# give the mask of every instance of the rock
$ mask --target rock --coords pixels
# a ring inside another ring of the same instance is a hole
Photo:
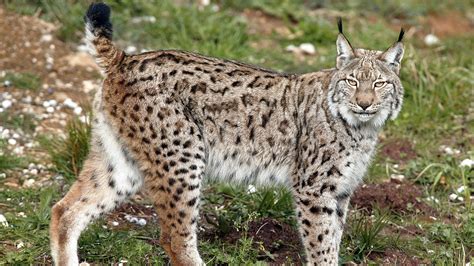
[[[15,139],[11,138],[9,139],[8,140],[8,144],[11,145],[16,145],[17,143],[17,141]]]
[[[112,223],[113,226],[117,226],[120,224],[118,222],[114,221]]]
[[[249,185],[247,189],[247,193],[250,194],[255,193],[257,190],[255,186],[251,185]]]
[[[301,43],[299,47],[301,51],[307,54],[311,55],[315,54],[316,50],[313,44],[307,43],[303,43],[302,45]]]
[[[75,113],[73,114],[80,115],[82,112],[82,108],[80,107],[76,107],[77,108],[74,108],[73,112]]]
[[[7,109],[12,106],[12,101],[8,99],[4,100],[3,100],[1,105],[3,105],[1,106],[5,109]]]
[[[54,107],[50,106],[51,107],[47,107],[46,110],[48,113],[53,113],[55,111]]]
[[[23,248],[24,246],[24,242],[21,241],[21,240],[16,244],[16,248],[19,249]]]
[[[63,104],[67,107],[73,109],[79,106],[78,105],[78,104],[73,101],[72,99],[68,98],[65,100],[64,100]]]
[[[138,218],[137,224],[141,226],[145,226],[147,223],[147,221],[145,219],[141,218],[139,220]]]
[[[425,36],[424,41],[426,45],[431,46],[438,44],[440,41],[438,37],[436,35],[432,34],[429,34]]]
[[[142,23],[142,22],[151,23],[155,23],[156,21],[156,17],[152,16],[143,16],[139,17],[135,17],[131,19],[131,22],[135,24]]]
[[[33,179],[29,179],[27,180],[23,183],[23,187],[29,188],[33,186],[35,182],[35,180]]]
[[[53,40],[53,36],[50,34],[44,34],[43,36],[42,34],[40,41],[43,42],[51,42]]]
[[[390,176],[391,180],[395,180],[401,182],[403,182],[405,178],[405,176],[401,174],[393,174]]]
[[[292,52],[297,52],[299,50],[297,46],[293,45],[288,45],[285,49],[285,51]]]
[[[6,218],[3,214],[0,214],[0,225],[6,227],[10,226],[9,225]]]
[[[462,167],[472,168],[474,165],[474,160],[468,159],[464,159],[460,164],[459,166]]]
[[[134,46],[127,46],[125,50],[126,53],[128,54],[132,54],[136,52],[137,52],[137,48]]]

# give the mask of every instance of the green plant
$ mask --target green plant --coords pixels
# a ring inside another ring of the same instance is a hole
[[[40,138],[40,143],[48,152],[54,165],[56,171],[64,175],[68,180],[72,180],[77,177],[82,167],[84,161],[89,151],[91,132],[91,124],[88,122],[84,123],[76,119],[71,119],[66,126],[66,138],[62,138],[58,137],[54,138],[44,136]]]
[[[18,88],[23,89],[37,91],[40,89],[41,82],[39,77],[35,74],[26,72],[24,73],[12,73],[8,72],[2,79],[2,81],[7,81],[11,82],[11,85]]]

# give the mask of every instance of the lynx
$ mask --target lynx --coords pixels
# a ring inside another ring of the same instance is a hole
[[[199,221],[198,209],[203,178],[225,180],[231,182],[262,185],[279,184],[287,186],[294,195],[299,229],[306,255],[307,264],[338,265],[338,253],[350,197],[361,181],[373,155],[379,133],[386,120],[396,118],[402,105],[403,89],[399,76],[401,62],[404,51],[402,40],[404,33],[402,28],[397,42],[385,51],[354,49],[344,35],[341,20],[338,21],[337,56],[335,68],[300,75],[280,73],[233,61],[213,58],[178,50],[162,50],[129,56],[112,44],[112,30],[109,7],[101,2],[90,6],[85,17],[87,38],[93,54],[105,76],[101,90],[97,92],[94,102],[95,113],[90,153],[79,176],[63,199],[53,206],[50,230],[52,256],[56,265],[78,265],[77,242],[82,230],[93,220],[115,208],[142,188],[155,203],[161,229],[160,243],[174,265],[204,265],[198,250],[196,228]]]

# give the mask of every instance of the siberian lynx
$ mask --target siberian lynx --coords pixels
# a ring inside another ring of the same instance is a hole
[[[97,94],[94,103],[95,113],[91,151],[81,173],[65,197],[53,207],[50,232],[53,259],[57,265],[78,265],[77,242],[81,232],[92,220],[113,209],[139,190],[144,189],[155,203],[161,229],[160,242],[174,265],[204,265],[198,251],[196,229],[199,219],[198,210],[202,178],[223,179],[234,182],[263,184],[284,184],[292,190],[295,199],[300,230],[308,264],[337,265],[339,248],[350,197],[361,181],[373,155],[379,131],[387,119],[396,117],[402,105],[403,88],[399,78],[400,63],[403,55],[402,30],[398,40],[384,52],[353,48],[342,32],[342,23],[338,22],[337,57],[335,68],[299,75],[283,74],[232,61],[213,58],[183,51],[163,50],[129,56],[112,44],[112,26],[109,20],[111,10],[104,3],[90,5],[85,18],[87,39],[95,57],[105,76],[102,88]]]

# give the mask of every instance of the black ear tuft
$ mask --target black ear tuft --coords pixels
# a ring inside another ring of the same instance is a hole
[[[405,33],[403,28],[402,27],[399,34],[398,41],[396,42],[401,42],[404,36],[404,32]]]
[[[93,28],[98,28],[102,27],[111,28],[110,21],[110,8],[104,3],[94,3],[89,6],[89,7],[86,14],[85,19],[86,22],[91,23]]]
[[[337,23],[339,32],[340,34],[344,34],[343,33],[342,18],[340,17],[338,17]]]

